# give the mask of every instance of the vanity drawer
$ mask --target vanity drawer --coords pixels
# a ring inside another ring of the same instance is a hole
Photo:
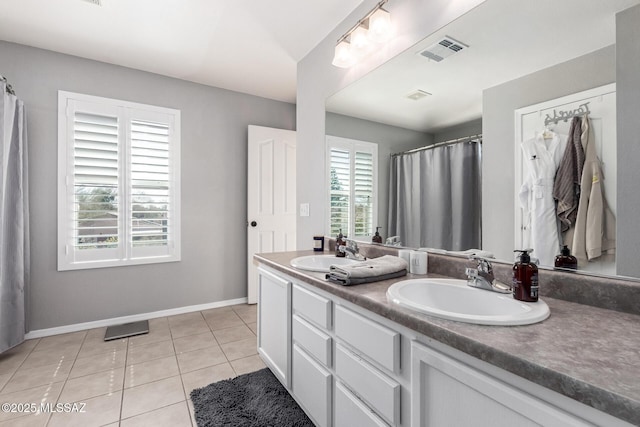
[[[317,426],[331,426],[331,413],[332,377],[330,373],[323,368],[317,363],[298,346],[294,343],[293,348],[293,359],[292,390],[293,394],[306,411],[309,416]]]
[[[326,366],[330,366],[331,360],[331,344],[332,340],[330,336],[322,332],[317,328],[296,314],[293,314],[292,329],[293,340],[319,361]]]
[[[335,367],[336,375],[358,396],[372,408],[386,421],[392,425],[398,425],[400,412],[400,385],[385,375],[340,344],[336,344]]]
[[[356,397],[340,382],[336,380],[334,413],[336,426],[380,427],[387,427],[388,425],[377,416],[369,407]]]
[[[336,305],[335,310],[335,332],[337,337],[344,341],[370,359],[378,363],[383,367],[394,373],[399,373],[400,369],[400,334],[358,314],[340,305]]]
[[[329,330],[331,326],[331,300],[307,290],[294,283],[293,288],[292,302],[294,312],[306,319],[327,330]]]

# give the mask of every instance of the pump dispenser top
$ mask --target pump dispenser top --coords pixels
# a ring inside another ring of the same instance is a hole
[[[526,249],[522,250],[516,250],[513,252],[520,252],[519,261],[515,262],[513,268],[513,297],[518,300],[526,302],[536,302],[538,299],[538,269],[536,265],[532,263],[529,253],[533,252],[533,249]]]
[[[379,233],[378,229],[382,227],[377,226],[376,229],[375,235],[372,238],[372,242],[375,243],[382,243],[382,237]]]

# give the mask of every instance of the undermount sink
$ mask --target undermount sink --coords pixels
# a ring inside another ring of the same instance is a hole
[[[303,270],[317,272],[323,272],[328,273],[331,265],[347,265],[359,262],[360,261],[343,257],[337,257],[334,255],[312,255],[308,256],[304,256],[296,258],[290,261],[291,266]]]
[[[499,325],[508,326],[533,324],[546,319],[550,313],[549,307],[541,299],[534,303],[522,302],[514,299],[511,294],[503,294],[480,289],[468,286],[466,280],[452,279],[413,279],[397,282],[387,290],[387,299],[391,303],[426,314],[445,319],[484,325]]]

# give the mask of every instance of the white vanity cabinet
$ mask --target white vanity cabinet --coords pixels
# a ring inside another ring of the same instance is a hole
[[[563,427],[594,426],[564,412],[472,367],[436,351],[422,344],[413,342],[412,347],[412,426],[441,426],[445,425],[460,426],[522,427],[533,426]]]
[[[330,369],[332,361],[332,338],[329,334],[331,325],[332,301],[304,288],[298,284],[292,284],[292,334],[293,348],[292,371],[292,394],[315,424],[320,427],[330,427],[332,423],[332,400],[333,376]]]
[[[259,267],[258,272],[258,313],[257,317],[258,335],[258,351],[265,363],[286,388],[290,388],[291,330],[291,282],[286,275],[276,274],[269,270]]]
[[[575,427],[590,426],[626,427],[630,424],[429,338],[356,305],[274,270],[260,268],[258,343],[260,355],[318,427],[386,426],[409,427],[472,426],[476,427],[549,426]]]

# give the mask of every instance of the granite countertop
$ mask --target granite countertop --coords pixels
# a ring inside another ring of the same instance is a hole
[[[640,316],[547,297],[543,298],[550,308],[552,314],[547,320],[533,325],[504,327],[476,325],[446,320],[422,314],[387,303],[386,295],[387,288],[399,280],[423,277],[408,275],[402,278],[352,286],[340,286],[324,280],[324,274],[297,270],[288,263],[295,257],[316,254],[312,250],[254,255],[257,261],[420,333],[519,376],[635,425],[640,425]]]

